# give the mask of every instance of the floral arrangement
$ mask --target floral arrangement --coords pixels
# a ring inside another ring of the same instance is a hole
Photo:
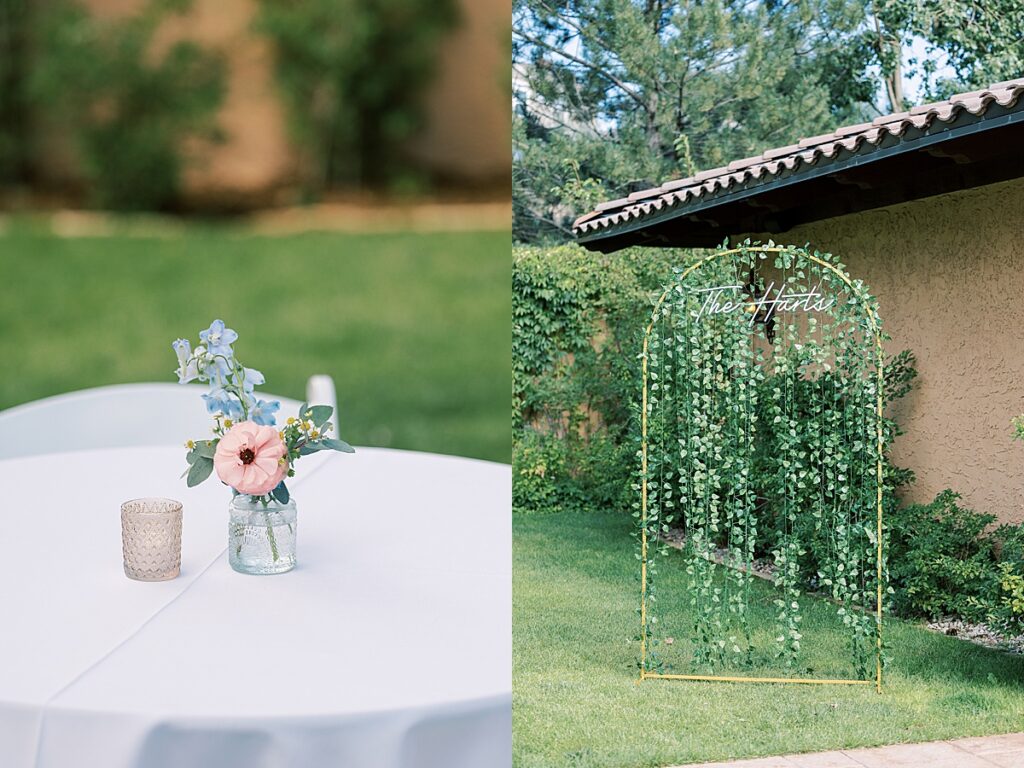
[[[354,449],[342,440],[330,437],[333,408],[325,405],[303,405],[296,416],[287,418],[284,428],[275,427],[280,402],[260,399],[254,389],[265,382],[262,372],[244,366],[236,358],[232,347],[239,335],[218,318],[199,334],[200,344],[193,349],[188,339],[178,339],[171,343],[178,360],[177,377],[181,384],[197,381],[210,384],[210,391],[201,395],[213,420],[213,437],[205,440],[190,440],[186,443],[188,468],[184,474],[189,488],[206,480],[213,472],[236,493],[250,496],[266,505],[273,499],[285,505],[290,497],[285,480],[295,475],[294,464],[301,457],[324,449],[352,453]]]

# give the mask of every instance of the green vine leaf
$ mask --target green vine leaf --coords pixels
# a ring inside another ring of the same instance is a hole
[[[772,552],[776,593],[776,654],[788,668],[803,670],[802,597],[808,585],[823,590],[836,604],[837,615],[849,629],[854,667],[864,676],[877,652],[873,608],[876,587],[877,537],[873,531],[877,479],[875,469],[894,430],[888,421],[883,424],[885,438],[879,451],[875,389],[877,312],[862,285],[835,272],[844,268],[829,255],[792,247],[766,253],[766,246],[749,245],[729,258],[701,261],[698,271],[679,272],[653,313],[645,351],[646,409],[634,411],[646,421],[646,440],[636,486],[647,495],[636,525],[644,574],[646,669],[657,669],[666,660],[653,653],[658,559],[670,550],[663,540],[682,531],[692,624],[693,666],[710,669],[753,663],[748,597],[754,555]],[[798,322],[794,310],[779,310],[770,335],[766,321],[733,302],[720,313],[706,314],[704,303],[712,286],[745,285],[754,292],[758,272],[787,291],[836,297]]]

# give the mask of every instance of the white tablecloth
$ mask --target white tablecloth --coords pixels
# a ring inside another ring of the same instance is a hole
[[[7,768],[493,768],[511,765],[511,471],[505,465],[407,452],[360,448],[354,456],[323,452],[303,459],[291,488],[298,507],[298,568],[287,574],[262,578],[233,573],[226,557],[228,490],[214,479],[192,490],[179,478],[185,451],[178,447],[75,452],[0,461],[0,766]],[[170,582],[140,583],[125,578],[121,562],[119,503],[140,496],[167,496],[184,502],[182,574]]]

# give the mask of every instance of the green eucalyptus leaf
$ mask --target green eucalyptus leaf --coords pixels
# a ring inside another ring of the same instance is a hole
[[[188,472],[187,479],[187,487],[193,487],[199,484],[208,478],[212,472],[214,467],[212,459],[205,457],[198,457]]]
[[[274,499],[275,499],[282,504],[287,504],[290,498],[290,494],[284,481],[282,481],[275,487],[271,493]]]
[[[321,442],[325,448],[347,453],[355,453],[354,448],[347,443],[341,440],[333,438],[324,438]]]
[[[332,406],[316,405],[309,408],[312,414],[311,419],[317,428],[320,428],[331,416],[333,412]]]
[[[216,453],[217,441],[200,441],[195,444],[194,452],[199,456],[212,459]]]

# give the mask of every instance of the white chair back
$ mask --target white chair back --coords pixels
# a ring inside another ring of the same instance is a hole
[[[55,396],[0,411],[0,459],[63,451],[117,447],[183,444],[187,439],[199,439],[211,434],[212,421],[200,396],[207,388],[200,385],[181,385],[173,383],[142,383],[99,387]],[[261,399],[282,402],[277,421],[281,424],[287,416],[297,415],[301,402],[260,392]]]
[[[330,422],[336,427],[335,434],[337,434],[338,418],[337,398],[334,381],[330,376],[321,374],[310,377],[307,383],[306,394],[306,400],[309,405],[326,405],[335,409]]]

